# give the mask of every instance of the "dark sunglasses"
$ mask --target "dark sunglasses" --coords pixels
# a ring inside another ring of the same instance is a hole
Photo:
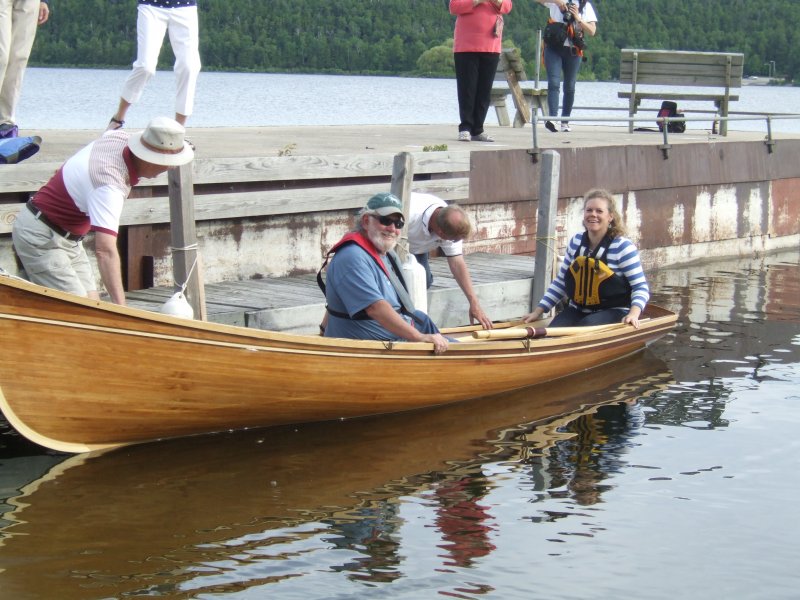
[[[387,227],[393,224],[396,229],[402,229],[405,224],[405,222],[402,217],[395,219],[388,216],[370,215],[378,220],[380,224]]]

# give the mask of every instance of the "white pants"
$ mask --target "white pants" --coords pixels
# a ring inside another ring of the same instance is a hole
[[[176,90],[175,113],[188,116],[192,113],[196,84],[201,65],[199,50],[199,32],[197,7],[162,8],[140,4],[138,8],[137,31],[137,57],[131,73],[123,86],[121,97],[131,105],[138,101],[148,81],[155,74],[159,55],[165,34],[168,30],[171,45],[175,56],[174,70],[176,78]]]
[[[39,12],[39,0],[0,0],[0,123],[15,124],[15,109],[20,96],[23,77],[35,37]]]

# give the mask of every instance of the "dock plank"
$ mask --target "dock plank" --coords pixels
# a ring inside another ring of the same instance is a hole
[[[288,277],[269,277],[239,281],[230,281],[208,284],[205,289],[209,321],[257,328],[296,333],[316,333],[324,311],[325,299],[317,285],[315,272]],[[534,257],[480,253],[464,255],[472,276],[474,286],[485,311],[493,320],[505,320],[520,316],[529,310],[534,264]],[[456,326],[466,323],[468,318],[468,304],[449,270],[446,257],[437,257],[430,260],[435,279],[428,295],[430,316],[442,327]],[[158,312],[164,302],[175,292],[173,287],[164,286],[126,293],[128,305]]]

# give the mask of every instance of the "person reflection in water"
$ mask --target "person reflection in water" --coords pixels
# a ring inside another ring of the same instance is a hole
[[[442,534],[443,541],[440,547],[446,551],[452,562],[444,564],[460,567],[470,567],[478,559],[488,555],[497,547],[490,541],[490,532],[494,529],[490,524],[493,518],[488,511],[488,507],[480,504],[479,500],[484,497],[488,490],[484,475],[479,472],[466,475],[458,479],[446,479],[438,484],[435,490],[436,498],[440,505],[437,509],[436,525]]]

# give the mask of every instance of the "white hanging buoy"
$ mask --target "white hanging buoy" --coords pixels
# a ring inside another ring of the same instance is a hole
[[[402,266],[403,276],[409,288],[409,294],[416,309],[420,310],[427,313],[428,302],[427,301],[427,280],[425,268],[417,261],[413,254],[408,253],[406,258]]]
[[[179,291],[172,295],[161,308],[162,313],[181,318],[190,319],[194,319],[194,312],[183,292]]]

